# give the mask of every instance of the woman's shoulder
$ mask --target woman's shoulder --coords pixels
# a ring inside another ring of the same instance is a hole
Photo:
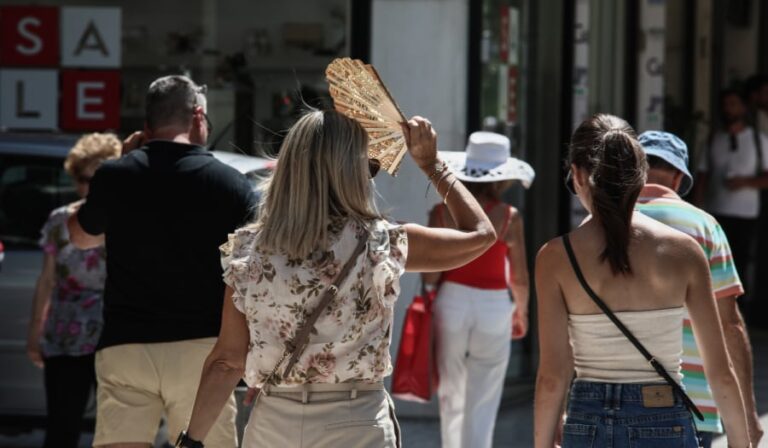
[[[52,221],[64,221],[68,219],[70,215],[70,205],[68,204],[59,207],[51,211],[48,219]]]
[[[664,253],[668,252],[675,253],[679,252],[686,256],[701,251],[701,248],[697,241],[689,235],[653,219],[640,214],[636,214],[635,221],[638,236],[645,247],[654,248],[656,251]]]
[[[553,268],[559,264],[565,254],[565,250],[562,236],[558,236],[545,243],[538,251],[536,259],[537,269],[545,268],[546,269]]]
[[[66,223],[70,215],[69,205],[64,205],[51,211],[45,223],[45,228],[49,229],[55,227],[62,226],[66,226]]]
[[[638,223],[637,239],[640,256],[647,260],[654,260],[653,264],[664,272],[675,272],[679,273],[686,272],[691,268],[697,268],[702,264],[707,264],[707,260],[699,243],[692,237],[684,233],[650,218]]]
[[[371,219],[365,222],[364,228],[353,226],[352,228],[357,233],[367,231],[372,239],[380,239],[384,237],[387,239],[398,238],[407,234],[406,232],[405,223],[402,223],[383,217]]]
[[[258,235],[255,225],[247,225],[236,229],[233,233],[229,233],[227,241],[220,246],[220,251],[223,257],[239,256],[243,251],[252,249],[256,242]]]
[[[408,243],[407,230],[404,223],[400,223],[386,218],[377,218],[369,221],[366,224],[369,240],[369,250],[375,251],[387,251],[400,254],[406,252]],[[363,231],[361,228],[357,231]]]

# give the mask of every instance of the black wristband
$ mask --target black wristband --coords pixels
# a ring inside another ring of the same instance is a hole
[[[188,436],[186,431],[182,431],[179,435],[176,442],[175,447],[178,448],[204,448],[204,444],[202,442],[192,439]]]

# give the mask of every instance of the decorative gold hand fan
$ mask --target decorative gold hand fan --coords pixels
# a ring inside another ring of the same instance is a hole
[[[407,150],[405,138],[400,123],[407,121],[372,65],[365,65],[362,61],[348,58],[337,58],[330,63],[326,70],[326,77],[335,108],[339,112],[358,121],[368,133],[369,138],[368,157],[378,161],[382,168],[394,176],[398,169]]]

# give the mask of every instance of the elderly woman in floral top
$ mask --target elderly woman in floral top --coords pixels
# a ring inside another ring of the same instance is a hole
[[[411,156],[445,200],[457,229],[439,229],[387,221],[373,206],[370,164],[367,156],[368,136],[359,123],[334,111],[314,111],[305,115],[291,128],[282,146],[276,169],[266,183],[259,221],[238,230],[222,248],[226,288],[221,334],[205,364],[188,430],[181,434],[177,446],[198,448],[237,382],[244,377],[249,386],[262,389],[245,432],[243,447],[396,447],[401,444],[391,401],[381,382],[391,371],[390,346],[394,304],[400,292],[399,278],[406,271],[442,271],[462,265],[483,253],[496,239],[494,229],[479,204],[437,157],[436,135],[429,121],[417,116],[402,125]],[[291,351],[295,336],[334,282],[339,282],[337,292],[314,324],[307,344],[294,365],[280,365],[276,376],[269,376],[282,357]],[[348,272],[342,272],[349,259],[354,260]]]
[[[48,424],[44,447],[68,448],[78,446],[82,419],[90,392],[95,387],[94,353],[102,327],[102,298],[106,274],[104,246],[87,250],[79,250],[70,244],[66,222],[69,216],[79,205],[79,201],[54,210],[44,225],[40,243],[44,253],[43,269],[37,282],[27,344],[28,356],[34,364],[44,369],[48,417]],[[65,170],[73,177],[78,195],[82,198],[87,195],[90,180],[99,165],[105,160],[118,157],[121,151],[121,143],[114,135],[94,133],[81,137],[69,153],[64,164]]]

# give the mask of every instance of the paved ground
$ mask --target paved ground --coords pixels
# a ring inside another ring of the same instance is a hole
[[[498,417],[494,437],[494,448],[527,448],[532,446],[532,389],[523,388],[511,398],[504,402]],[[755,386],[759,408],[764,428],[768,428],[768,330],[751,334],[755,353]],[[440,448],[439,423],[437,419],[401,419],[405,448]],[[42,430],[13,437],[0,437],[0,448],[39,448],[42,441]],[[81,443],[82,448],[89,447],[92,440],[92,434],[85,434]],[[715,448],[726,448],[725,439],[721,438],[715,442]],[[768,448],[768,440],[764,440],[759,447]]]

